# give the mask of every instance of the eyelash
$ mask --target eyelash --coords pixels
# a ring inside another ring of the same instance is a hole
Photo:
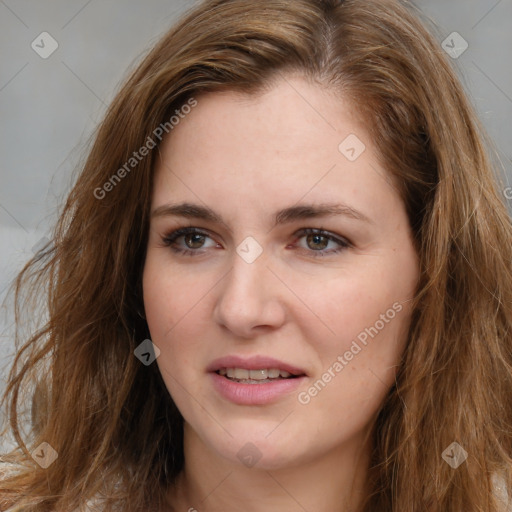
[[[337,237],[322,229],[310,228],[303,228],[294,235],[299,239],[308,235],[315,235],[323,237],[340,245],[340,247],[336,249],[327,251],[323,250],[315,251],[310,249],[309,251],[313,257],[325,257],[325,256],[339,253],[352,246],[348,241]],[[185,235],[194,234],[211,238],[208,234],[195,227],[183,227],[171,232],[163,237],[162,240],[164,246],[169,247],[173,252],[187,256],[196,256],[200,254],[201,248],[195,250],[179,248],[174,245],[177,239]]]

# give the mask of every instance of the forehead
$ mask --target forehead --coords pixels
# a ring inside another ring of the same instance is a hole
[[[309,82],[302,78],[290,77],[275,81],[272,87],[255,95],[249,95],[234,91],[226,91],[201,94],[197,98],[198,105],[188,114],[168,137],[167,144],[174,148],[193,139],[191,132],[195,132],[197,139],[201,138],[201,145],[195,147],[194,155],[215,154],[219,157],[221,149],[229,149],[229,157],[234,157],[237,148],[242,158],[247,152],[256,150],[266,157],[271,155],[277,158],[281,155],[294,154],[300,150],[316,149],[315,153],[329,151],[336,156],[338,152],[339,137],[345,132],[350,133],[359,132],[363,138],[364,128],[358,120],[351,104],[323,87]]]
[[[274,210],[307,197],[308,202],[333,202],[349,198],[353,203],[366,202],[366,209],[372,210],[374,204],[391,200],[394,192],[383,177],[385,173],[376,160],[372,144],[354,106],[334,93],[299,78],[287,78],[276,82],[271,89],[254,97],[231,91],[207,93],[197,96],[197,106],[181,120],[162,143],[156,169],[153,205],[157,206],[167,201],[177,198],[218,205],[227,211],[232,206],[228,215],[248,209],[270,208]]]

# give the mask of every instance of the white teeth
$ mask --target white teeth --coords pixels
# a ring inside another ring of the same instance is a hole
[[[231,378],[240,379],[248,379],[249,377],[249,370],[240,368],[228,368],[227,371],[227,377]]]
[[[289,378],[292,374],[284,370],[274,369],[265,369],[251,370],[240,368],[222,368],[217,372],[221,375],[233,379],[237,379],[244,380],[248,379],[255,380],[260,380],[282,378]]]
[[[249,373],[249,378],[253,380],[262,380],[267,379],[268,375],[268,371],[264,369],[260,370],[250,370]]]

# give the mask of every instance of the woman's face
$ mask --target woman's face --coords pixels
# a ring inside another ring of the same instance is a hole
[[[166,385],[185,420],[185,436],[214,456],[267,469],[289,466],[359,446],[393,382],[406,339],[411,310],[410,305],[418,278],[418,263],[403,202],[376,158],[373,142],[346,102],[296,76],[278,81],[269,92],[255,98],[231,92],[211,93],[196,97],[197,105],[175,126],[160,148],[152,201],[152,217],[143,280],[145,311],[153,342],[160,350],[157,363]]]

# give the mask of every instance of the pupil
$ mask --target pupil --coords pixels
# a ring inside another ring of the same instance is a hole
[[[327,246],[328,242],[326,238],[323,235],[313,234],[312,235],[308,235],[308,243],[312,241],[314,242],[312,243],[318,247],[315,248],[319,249],[323,249]],[[323,240],[323,243],[320,241]]]
[[[199,234],[190,234],[185,237],[185,241],[187,246],[191,248],[199,248],[204,242],[204,236]],[[200,244],[198,245],[193,245],[195,244]]]

